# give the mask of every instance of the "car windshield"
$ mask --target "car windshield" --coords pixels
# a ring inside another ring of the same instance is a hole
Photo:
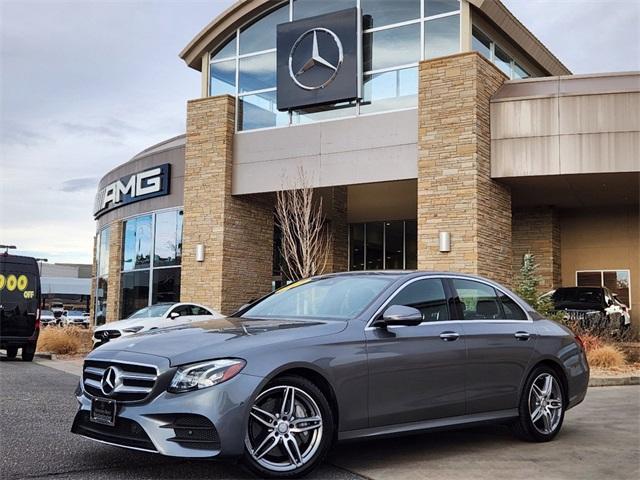
[[[41,316],[53,316],[53,315],[52,311],[48,310],[42,310],[41,312]]]
[[[602,289],[598,287],[579,287],[574,288],[561,288],[556,291],[553,296],[553,300],[556,302],[573,302],[577,303],[600,304],[602,301]]]
[[[242,318],[282,318],[315,319],[320,318],[346,320],[354,317],[361,313],[395,278],[390,276],[337,276],[303,280],[284,287],[264,299],[242,314]]]
[[[70,316],[83,316],[84,314],[84,312],[80,311],[69,311],[67,315]]]
[[[167,310],[173,306],[173,304],[159,304],[143,308],[131,314],[128,318],[140,318],[159,317],[164,315],[167,311]]]

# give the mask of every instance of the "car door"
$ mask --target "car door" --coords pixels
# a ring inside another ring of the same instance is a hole
[[[369,374],[369,423],[372,427],[463,415],[465,408],[464,368],[466,359],[465,340],[461,333],[460,322],[450,320],[451,303],[445,286],[441,278],[425,277],[412,280],[401,286],[374,318],[381,318],[385,309],[393,305],[405,305],[420,309],[424,321],[418,326],[378,327],[369,326],[365,331]]]
[[[451,288],[455,298],[454,318],[460,319],[467,349],[467,366],[465,370],[467,414],[512,409],[517,407],[519,391],[533,353],[536,337],[532,322],[512,298],[487,283],[481,281],[463,278],[450,278]]]

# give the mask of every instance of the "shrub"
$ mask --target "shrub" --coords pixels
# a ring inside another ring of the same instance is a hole
[[[604,344],[601,338],[595,335],[586,333],[579,336],[582,341],[586,352],[590,352],[597,349],[601,348]]]
[[[626,364],[624,354],[617,348],[610,345],[604,345],[587,352],[587,356],[588,362],[591,367],[602,368],[622,367]]]
[[[58,354],[70,354],[85,353],[91,350],[91,331],[88,329],[82,329],[71,326],[61,327],[49,326],[42,329],[39,336],[37,348],[39,352],[46,352]]]
[[[515,292],[535,310],[542,315],[547,318],[559,321],[562,319],[562,314],[554,310],[553,303],[549,297],[541,297],[538,290],[541,280],[537,273],[538,266],[535,262],[534,254],[528,253],[523,256],[523,262],[517,280]]]

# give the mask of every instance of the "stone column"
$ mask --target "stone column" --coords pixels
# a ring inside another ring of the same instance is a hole
[[[109,225],[109,251],[108,268],[107,291],[107,299],[106,322],[116,321],[120,319],[121,314],[120,310],[121,292],[121,265],[122,255],[123,225],[123,221],[116,221]]]
[[[536,207],[532,208],[514,209],[512,216],[512,227],[513,269],[514,279],[518,276],[525,254],[530,253],[535,256],[535,261],[538,266],[538,275],[542,278],[539,288],[540,294],[561,286],[561,274],[560,225],[557,211],[552,207]]]
[[[95,296],[97,284],[97,249],[98,235],[95,235],[93,239],[93,247],[92,268],[90,293],[89,316],[91,325],[95,325],[95,303],[96,299]]]
[[[506,79],[505,75],[477,52],[469,52],[420,62],[418,164],[418,265],[420,269],[462,272],[482,275],[507,285],[512,284],[511,221],[511,196],[509,188],[492,180],[490,176],[490,99]],[[449,232],[451,236],[451,251],[445,254],[439,251],[439,232]]]
[[[328,219],[332,237],[332,242],[331,249],[327,265],[325,269],[326,272],[342,272],[348,270],[348,235],[347,212],[347,186],[331,187],[328,193],[324,198],[330,200],[330,205],[325,206],[326,211],[325,215]]]
[[[210,306],[224,314],[229,314],[248,301],[268,293],[271,289],[273,245],[273,204],[267,197],[253,196],[232,196],[233,141],[235,128],[235,100],[227,95],[189,101],[187,109],[187,132],[185,158],[183,250],[181,278],[181,300],[202,303]],[[197,262],[195,256],[197,245],[205,245],[205,261]]]

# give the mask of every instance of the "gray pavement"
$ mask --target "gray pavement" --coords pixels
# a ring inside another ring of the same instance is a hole
[[[325,465],[308,478],[323,479],[430,479],[516,480],[536,478],[554,480],[576,479],[621,480],[640,478],[640,386],[591,388],[584,403],[567,413],[563,430],[554,442],[543,444],[524,443],[513,438],[504,426],[487,426],[450,432],[440,432],[337,445]],[[31,364],[18,361],[1,361],[0,369],[0,478],[9,480],[21,478],[116,479],[190,478],[225,479],[253,477],[236,464],[213,461],[194,461],[174,459],[101,445],[70,434],[69,429],[76,407],[73,393],[78,377],[62,370],[76,371],[72,368],[54,369],[46,367],[54,362]]]

